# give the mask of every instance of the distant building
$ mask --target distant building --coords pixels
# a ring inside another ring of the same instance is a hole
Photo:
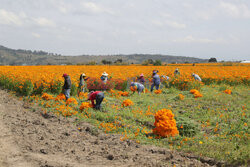
[[[250,63],[250,61],[248,61],[244,60],[246,61],[242,61],[239,63]]]

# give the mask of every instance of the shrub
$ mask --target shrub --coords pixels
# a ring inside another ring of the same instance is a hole
[[[71,96],[76,96],[77,94],[77,89],[78,89],[76,85],[77,84],[72,84],[71,87],[71,93],[70,91]]]
[[[106,84],[101,81],[101,79],[94,78],[90,78],[87,82],[87,88],[90,90],[108,90],[113,89],[115,85],[112,81],[108,80],[106,83]]]
[[[192,120],[188,118],[184,117],[186,118],[179,116],[176,119],[177,125],[179,132],[180,135],[183,136],[191,137],[195,135],[199,132],[199,129],[197,123],[196,123]]]
[[[22,90],[22,94],[26,96],[28,96],[32,94],[34,89],[34,87],[31,81],[28,80],[24,82]]]
[[[62,91],[62,82],[58,80],[57,80],[53,82],[52,82],[50,86],[50,89],[51,93],[60,94]]]

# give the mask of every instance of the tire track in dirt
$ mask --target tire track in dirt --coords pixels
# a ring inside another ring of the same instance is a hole
[[[58,117],[51,115],[42,116],[42,111],[38,108],[30,110],[24,108],[30,108],[24,102],[17,100],[17,98],[11,96],[4,90],[0,90],[0,167],[19,167],[29,166],[36,167],[74,167],[97,166],[147,166],[151,167],[164,166],[212,166],[206,163],[206,161],[202,162],[194,158],[189,158],[180,153],[157,147],[141,145],[129,140],[125,141],[120,141],[120,135],[108,134],[110,135],[105,134],[100,131],[93,131],[93,128],[89,123],[81,122],[76,125],[74,123],[74,118],[68,118]]]

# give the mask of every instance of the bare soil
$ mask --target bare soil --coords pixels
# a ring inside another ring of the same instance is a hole
[[[65,118],[52,115],[43,115],[39,108],[34,109],[25,103],[10,95],[4,90],[0,90],[0,167],[74,167],[97,166],[147,166],[151,167],[164,166],[221,166],[221,164],[209,158],[200,158],[191,155],[153,146],[141,145],[131,140],[123,141],[120,140],[120,135],[106,134],[100,131],[93,130],[93,126],[87,123],[83,122],[76,124],[74,118]]]

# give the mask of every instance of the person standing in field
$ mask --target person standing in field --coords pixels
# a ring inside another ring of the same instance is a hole
[[[97,109],[95,110],[100,110],[101,108],[101,104],[104,98],[104,93],[100,91],[91,91],[88,95],[88,100],[91,100],[93,108]],[[97,103],[94,103],[94,99],[96,102]]]
[[[143,93],[145,88],[143,84],[136,82],[131,82],[130,87],[136,87],[136,88],[138,92],[138,94],[142,93],[142,91]]]
[[[137,80],[137,81],[143,85],[144,85],[145,81],[145,79],[143,73],[142,73]]]
[[[175,77],[176,76],[179,76],[180,74],[180,72],[178,68],[176,68],[174,72]]]
[[[86,91],[87,83],[86,82],[89,78],[90,77],[86,78],[86,74],[84,73],[80,75],[80,80],[79,84],[78,97],[80,92],[85,92]]]
[[[198,74],[192,73],[193,78],[196,80],[201,82],[202,80]]]
[[[65,73],[66,74],[63,74],[62,78],[63,76],[65,80],[64,83],[63,88],[63,92],[66,98],[66,102],[70,97],[71,83],[71,81],[70,76]]]
[[[151,93],[153,90],[155,86],[156,88],[156,90],[158,90],[160,85],[160,78],[158,74],[157,75],[158,71],[159,70],[156,71],[155,69],[153,72],[152,78],[153,76],[153,84],[151,86]]]
[[[105,72],[103,72],[101,78],[102,81],[105,85],[108,79],[108,74]]]

